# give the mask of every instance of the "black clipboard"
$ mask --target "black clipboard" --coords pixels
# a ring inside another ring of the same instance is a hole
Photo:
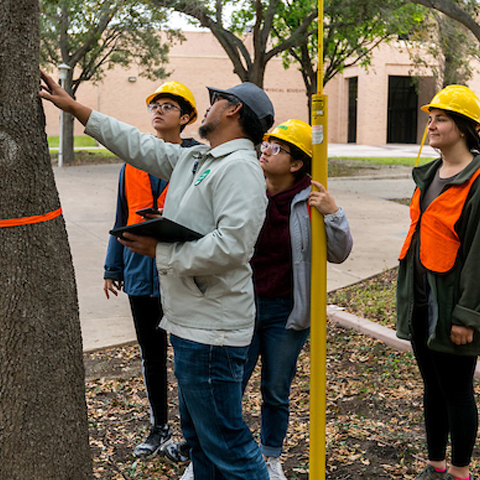
[[[169,243],[191,241],[199,239],[204,236],[203,235],[182,225],[163,217],[160,217],[135,224],[110,230],[110,234],[121,238],[124,232],[130,232],[137,235],[150,236],[155,238],[160,241]]]

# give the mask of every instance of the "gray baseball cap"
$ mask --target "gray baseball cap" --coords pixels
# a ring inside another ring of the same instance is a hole
[[[263,129],[264,133],[274,124],[274,110],[273,105],[269,98],[263,89],[252,83],[248,82],[245,82],[225,90],[209,87],[208,88],[211,102],[214,94],[217,93],[236,96],[243,103],[248,106],[258,119]]]

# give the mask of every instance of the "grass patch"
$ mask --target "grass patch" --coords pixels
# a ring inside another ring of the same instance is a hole
[[[87,148],[83,148],[80,150],[76,150],[75,152],[75,156],[81,156],[98,157],[99,159],[104,158],[111,158],[113,157],[118,158],[115,154],[108,150],[104,148],[99,149],[95,149],[86,147]]]
[[[389,200],[406,206],[410,206],[411,200],[411,198],[392,198],[394,199],[389,199]]]
[[[328,294],[328,303],[337,305],[345,308],[345,310],[360,317],[365,318],[385,326],[395,329],[396,325],[396,291],[397,269],[396,267],[352,285],[337,290]]]
[[[92,138],[88,136],[74,136],[74,147],[96,147],[97,145],[96,141]],[[59,148],[59,136],[56,137],[48,137],[48,142],[49,148]]]
[[[415,162],[415,158],[406,158],[384,157],[375,158],[369,157],[357,157],[353,158],[343,157],[331,157],[328,161],[328,176],[332,178],[337,177],[370,176],[401,174],[409,172],[413,167]],[[432,159],[422,159],[420,164],[428,163]]]
[[[355,164],[362,165],[400,165],[409,166],[413,167],[417,158],[407,157],[331,157],[328,161],[346,161],[350,164],[355,165]],[[419,160],[419,165],[425,164],[433,160],[433,158],[426,157]]]
[[[92,165],[96,165],[114,163],[119,163],[123,161],[110,151],[106,149],[90,149],[86,148],[84,149],[75,151],[75,161],[73,166]],[[57,166],[58,164],[58,152],[54,151],[50,153],[52,165]]]

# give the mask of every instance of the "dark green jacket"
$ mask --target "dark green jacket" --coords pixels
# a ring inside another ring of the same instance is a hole
[[[427,345],[433,350],[462,355],[480,355],[480,181],[478,177],[472,185],[461,214],[454,228],[461,242],[455,264],[450,271],[444,274],[434,274],[427,271],[427,278],[431,291],[429,298],[429,315],[430,334]],[[400,261],[397,288],[397,337],[410,340],[410,327],[414,304],[414,241],[404,259]],[[441,158],[422,166],[414,169],[412,173],[415,183],[420,189],[422,199],[436,172],[441,165]],[[453,344],[450,339],[451,325],[469,326],[475,329],[473,343],[460,346]],[[480,154],[443,190],[454,184],[460,185],[466,182],[480,167]],[[421,219],[419,223],[421,229]]]

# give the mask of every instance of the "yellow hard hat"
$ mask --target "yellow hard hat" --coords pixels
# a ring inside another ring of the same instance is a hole
[[[188,103],[192,108],[192,113],[190,118],[188,124],[193,123],[197,119],[198,115],[195,99],[191,91],[184,85],[178,82],[174,81],[170,81],[163,84],[159,87],[151,94],[146,98],[146,103],[147,105],[152,102],[153,99],[159,95],[163,94],[167,94],[179,97]]]
[[[294,119],[290,119],[275,127],[273,131],[264,135],[264,140],[268,141],[270,137],[274,137],[278,139],[292,144],[297,147],[310,157],[312,157],[312,127],[303,121]]]
[[[475,121],[478,124],[480,124],[480,101],[473,91],[467,87],[462,85],[449,85],[434,96],[430,103],[421,107],[422,110],[428,113],[431,109],[435,108],[460,114]]]

